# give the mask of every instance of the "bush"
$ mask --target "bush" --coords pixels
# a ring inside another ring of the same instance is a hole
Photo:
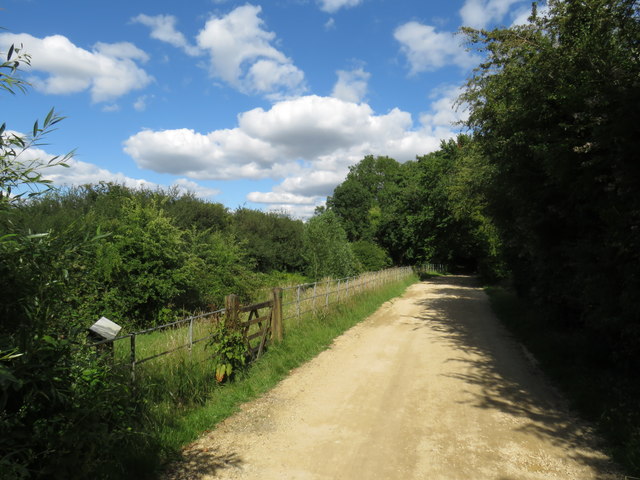
[[[135,405],[132,400],[127,381],[118,378],[119,374],[100,355],[68,339],[43,336],[32,339],[30,350],[23,354],[0,354],[0,468],[3,478],[58,478],[62,479],[105,478],[121,475],[127,463],[123,458],[134,448],[143,455],[154,449],[149,439],[138,431]]]

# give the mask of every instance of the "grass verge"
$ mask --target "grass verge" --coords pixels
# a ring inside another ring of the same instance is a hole
[[[610,455],[627,470],[627,474],[640,477],[640,384],[637,379],[637,372],[625,372],[603,362],[595,353],[599,350],[592,345],[594,341],[579,331],[564,329],[550,320],[534,306],[519,298],[509,289],[498,286],[484,287],[494,311],[500,320],[522,344],[534,354],[542,369],[563,392],[574,410],[597,426],[599,432],[607,441]]]
[[[344,304],[338,305],[319,315],[308,315],[299,322],[290,324],[285,332],[284,340],[280,344],[272,345],[264,356],[250,368],[238,375],[233,381],[213,389],[203,405],[176,413],[175,408],[159,406],[150,420],[150,434],[157,438],[162,448],[164,462],[179,458],[180,448],[196,439],[203,431],[213,428],[216,424],[238,410],[239,405],[253,399],[271,389],[293,369],[308,361],[327,348],[335,338],[373,313],[385,302],[402,294],[407,287],[418,280],[416,276],[411,276],[394,284],[388,285],[375,291],[363,293]]]

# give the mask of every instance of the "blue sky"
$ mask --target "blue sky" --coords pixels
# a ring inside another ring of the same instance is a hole
[[[22,74],[32,85],[28,95],[0,96],[1,121],[15,132],[28,132],[36,118],[43,118],[52,106],[67,119],[47,139],[47,144],[30,153],[41,158],[77,150],[69,168],[46,171],[56,184],[64,185],[109,181],[150,187],[175,185],[233,209],[242,206],[267,210],[284,209],[300,219],[309,216],[348,172],[348,168],[368,154],[387,155],[404,162],[437,149],[441,139],[450,138],[457,130],[452,123],[464,117],[464,108],[452,108],[459,89],[480,59],[461,46],[461,37],[454,34],[462,25],[484,28],[525,22],[531,7],[528,0],[461,0],[442,2],[399,0],[281,0],[242,2],[227,0],[156,1],[0,0],[0,52],[6,52],[11,44],[22,44],[33,60]]]

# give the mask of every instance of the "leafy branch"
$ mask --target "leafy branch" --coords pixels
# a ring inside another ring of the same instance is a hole
[[[0,126],[0,210],[17,201],[24,196],[30,197],[50,190],[52,181],[43,175],[42,169],[58,166],[68,167],[67,163],[74,155],[73,151],[61,156],[54,156],[46,160],[40,158],[34,155],[32,159],[25,159],[25,152],[36,147],[46,145],[42,141],[45,136],[55,130],[55,126],[66,117],[59,116],[52,107],[41,124],[37,119],[28,135],[24,135],[8,130],[4,121]],[[16,48],[13,44],[9,49],[5,60],[0,66],[0,88],[14,95],[17,90],[25,92],[30,84],[17,75],[21,64],[30,65],[30,56],[22,51],[22,46]]]

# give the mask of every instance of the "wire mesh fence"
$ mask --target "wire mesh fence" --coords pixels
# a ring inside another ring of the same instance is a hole
[[[260,319],[266,322],[266,318],[250,314],[260,308],[275,306],[279,311],[269,313],[269,322],[274,318],[280,322],[287,321],[300,321],[305,315],[327,309],[333,305],[344,302],[357,295],[403,279],[411,275],[414,270],[410,267],[398,267],[375,272],[370,272],[355,276],[337,279],[327,278],[316,282],[278,288],[271,290],[272,300],[251,305],[237,306],[237,315],[245,315],[246,330],[247,344],[251,350],[250,341],[260,332],[266,332],[268,327],[281,335],[282,327],[277,325],[253,326]],[[213,328],[228,312],[227,308],[198,314],[177,321],[94,343],[95,347],[111,350],[114,360],[120,363],[129,365],[134,380],[140,366],[151,361],[159,362],[161,358],[171,355],[193,362],[205,362],[208,357],[204,347],[213,336]]]
[[[327,278],[317,282],[297,285],[283,288],[283,320],[295,319],[299,321],[303,316],[309,313],[316,313],[321,309],[325,309],[332,305],[345,301],[354,296],[373,289],[378,288],[388,283],[398,281],[411,275],[413,271],[411,267],[400,267],[374,272],[369,272],[356,276],[337,279]]]

